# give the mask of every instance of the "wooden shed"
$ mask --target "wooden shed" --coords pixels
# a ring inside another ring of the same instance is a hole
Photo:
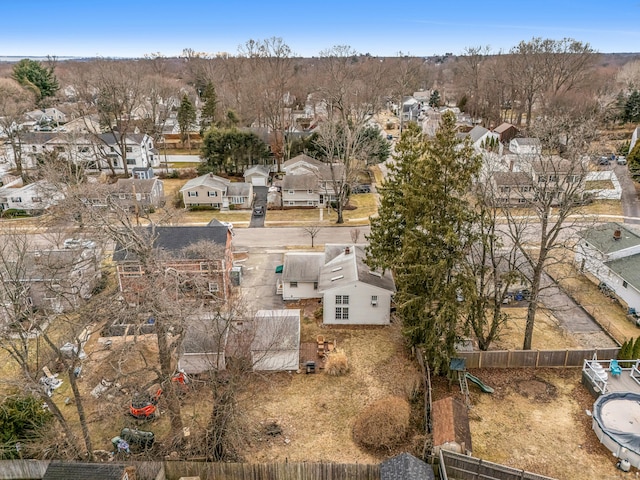
[[[464,404],[452,397],[447,398],[435,401],[432,408],[433,444],[434,455],[438,455],[440,449],[448,450],[454,452],[468,455],[472,455],[472,448],[470,428],[467,408]]]

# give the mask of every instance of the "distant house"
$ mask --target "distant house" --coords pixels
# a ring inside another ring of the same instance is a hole
[[[229,180],[209,173],[190,180],[180,189],[185,207],[206,206],[217,209],[226,210],[232,207],[236,208],[245,209],[250,208],[253,200],[253,186],[251,183],[237,182],[232,182]]]
[[[539,139],[535,138],[512,138],[509,143],[509,150],[513,153],[523,155],[540,155],[542,152],[542,145]]]
[[[199,315],[193,315],[186,318],[184,328],[184,337],[178,362],[178,368],[188,374],[200,374],[212,370],[226,370],[226,360],[225,353],[230,330],[229,322],[211,313]]]
[[[163,182],[157,178],[145,179],[128,178],[126,179],[119,179],[113,186],[111,196],[112,203],[130,211],[134,211],[138,208],[145,212],[163,206],[165,202]]]
[[[467,137],[470,139],[473,146],[476,150],[484,149],[489,150],[492,145],[499,143],[499,135],[481,126],[477,125],[471,129],[472,130],[465,134],[463,134],[463,137]]]
[[[469,423],[468,411],[465,405],[453,397],[449,397],[433,402],[432,410],[433,428],[433,454],[438,455],[440,449],[451,451],[467,455],[472,455],[472,450],[471,435]]]
[[[300,332],[300,309],[282,309],[280,310],[259,310],[256,314],[253,321],[253,339],[251,343],[251,360],[254,371],[297,371],[299,366]]]
[[[226,226],[165,226],[140,229],[140,235],[147,235],[155,248],[161,253],[159,269],[170,270],[191,278],[179,293],[181,296],[197,298],[205,300],[210,299],[226,300],[231,292],[230,272],[232,267],[231,234]],[[129,251],[125,245],[117,244],[113,256],[120,288],[127,300],[134,303],[138,301],[136,294],[140,280],[145,274],[142,263],[134,251]],[[207,241],[213,245],[208,252],[187,251],[190,247]],[[220,249],[215,253],[215,245]]]
[[[155,147],[152,137],[146,134],[128,134],[125,139],[125,152],[120,152],[121,149],[120,144],[121,136],[118,132],[112,133],[111,132],[98,135],[98,149],[100,153],[98,160],[100,163],[99,168],[105,168],[109,165],[102,159],[108,158],[116,169],[121,170],[125,169],[122,162],[126,162],[128,169],[152,167],[156,168],[160,166],[160,157],[159,153]]]
[[[380,468],[380,480],[435,480],[433,469],[430,465],[408,453],[403,453],[386,460],[381,463]]]
[[[11,209],[21,210],[29,214],[39,214],[60,202],[64,197],[64,193],[48,182],[42,180],[26,185],[22,185],[22,181],[18,181],[16,186],[9,186],[0,188],[0,212]]]
[[[325,245],[325,264],[321,267],[318,283],[318,289],[323,299],[323,323],[341,325],[386,325],[390,323],[390,312],[392,296],[395,292],[394,281],[389,272],[382,273],[371,269],[364,263],[365,252],[361,246]]]
[[[51,311],[57,313],[74,310],[85,300],[91,297],[94,289],[101,277],[100,258],[101,252],[94,242],[86,241],[65,249],[54,249],[32,250],[16,254],[16,263],[4,262],[0,269],[0,303],[6,305],[11,304]]]
[[[575,262],[580,271],[590,274],[597,282],[605,285],[611,290],[630,307],[640,312],[640,235],[626,226],[616,222],[610,222],[585,229],[578,233],[579,239],[575,249]]]
[[[292,206],[299,205],[310,206],[314,205],[325,206],[336,199],[333,183],[333,178],[340,178],[344,165],[338,164],[331,165],[304,154],[301,154],[283,163],[283,169],[286,174],[282,184],[282,206]]]
[[[283,290],[282,296],[284,300],[294,300],[314,298],[320,298],[321,294],[318,290],[318,285],[320,270],[324,264],[325,258],[324,252],[289,252],[284,255],[282,278]]]
[[[631,152],[634,148],[640,137],[640,126],[639,126],[634,129],[630,142],[629,152]]]
[[[245,170],[244,175],[243,175],[246,183],[250,183],[254,186],[268,186],[270,177],[270,169],[268,166],[260,165],[255,165]]]
[[[511,139],[515,138],[519,131],[514,125],[505,122],[493,129],[493,132],[499,135],[499,139],[501,143],[506,144],[510,143]]]

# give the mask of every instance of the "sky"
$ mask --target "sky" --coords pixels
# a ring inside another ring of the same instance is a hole
[[[467,47],[489,46],[493,52],[507,51],[523,40],[527,41],[535,37],[558,39],[569,37],[589,44],[601,53],[640,52],[640,0],[521,0],[513,2],[485,2],[465,0],[408,0],[400,1],[322,0],[318,1],[238,0],[154,0],[112,0],[101,2],[93,0],[0,0],[0,57],[15,56],[141,57],[146,54],[159,53],[165,56],[179,56],[185,48],[212,54],[223,52],[237,54],[239,46],[251,39],[282,38],[296,56],[312,57],[336,45],[347,45],[359,53],[377,56],[462,54]]]

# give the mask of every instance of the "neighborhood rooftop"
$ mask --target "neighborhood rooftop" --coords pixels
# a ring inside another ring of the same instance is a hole
[[[601,252],[607,254],[640,245],[640,236],[622,224],[615,222],[611,222],[599,225],[581,231],[579,234],[584,240],[592,245]],[[614,234],[617,230],[621,233],[618,239],[614,238]]]

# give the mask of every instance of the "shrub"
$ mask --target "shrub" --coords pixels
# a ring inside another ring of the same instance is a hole
[[[189,210],[194,211],[201,211],[216,210],[216,208],[210,205],[196,205],[192,206],[189,206]]]
[[[11,208],[2,212],[2,217],[8,218],[25,217],[31,216],[24,210]]]
[[[327,355],[325,366],[325,372],[330,375],[335,376],[341,376],[346,374],[349,370],[349,366],[347,357],[343,350],[335,350]]]
[[[394,396],[389,396],[375,402],[364,409],[357,418],[353,427],[353,439],[361,447],[369,451],[377,453],[386,451],[390,452],[399,447],[406,441],[410,423],[410,407],[407,401],[402,398]]]

